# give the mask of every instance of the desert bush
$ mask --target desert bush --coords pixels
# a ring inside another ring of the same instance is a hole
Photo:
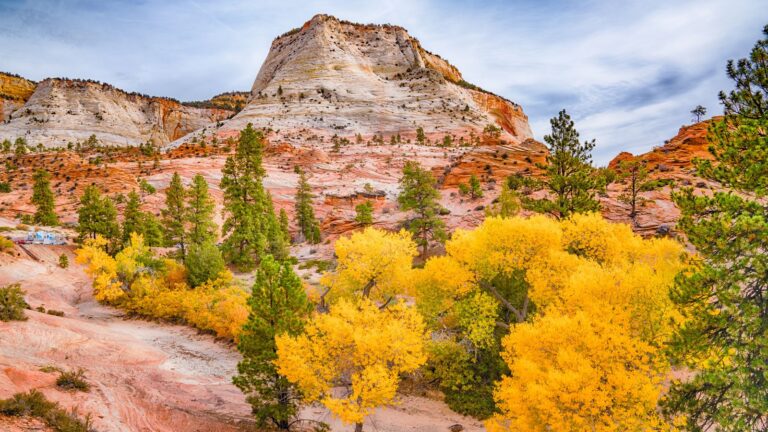
[[[24,292],[18,283],[0,287],[0,321],[6,321],[17,320],[21,321],[26,320],[24,309],[28,307],[28,305],[24,299]]]
[[[63,311],[49,309],[46,313],[50,315],[61,317],[62,317],[65,315]]]
[[[13,249],[13,242],[9,239],[5,237],[1,236],[0,237],[0,252],[8,252]]]
[[[66,371],[61,371],[56,381],[57,388],[58,387],[65,390],[70,390],[86,392],[90,391],[90,384],[86,381],[84,369],[76,369],[78,370]]]
[[[56,432],[93,432],[90,414],[83,419],[80,418],[75,411],[68,412],[57,403],[48,400],[43,394],[36,390],[32,390],[27,393],[18,393],[8,399],[0,400],[0,414],[8,416],[14,416],[18,417],[27,416],[36,417],[42,420]]]

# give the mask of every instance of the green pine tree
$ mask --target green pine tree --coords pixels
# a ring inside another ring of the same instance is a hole
[[[289,218],[287,213],[285,209],[280,209],[279,216],[279,222],[281,231],[284,236],[285,242],[289,244],[291,242]]]
[[[295,200],[295,216],[297,224],[306,241],[312,244],[316,244],[321,241],[318,221],[316,220],[312,204],[313,195],[309,184],[303,171],[299,170],[299,180]]]
[[[262,166],[263,140],[262,133],[254,129],[251,123],[241,132],[235,154],[228,157],[222,172],[221,188],[224,192],[224,207],[225,219],[222,229],[224,239],[222,249],[226,260],[237,265],[240,269],[245,270],[252,268],[258,259],[269,252],[281,259],[287,255],[285,237],[274,211],[271,195],[263,188],[264,170]]]
[[[11,151],[12,145],[11,141],[7,139],[4,139],[2,143],[2,152],[4,153],[8,153]]]
[[[286,379],[278,373],[274,362],[277,358],[275,336],[280,334],[299,335],[303,329],[303,325],[312,310],[300,279],[293,271],[288,262],[280,263],[267,254],[261,261],[248,303],[251,310],[247,321],[240,336],[238,348],[244,359],[238,364],[238,375],[233,378],[233,382],[246,396],[246,400],[251,404],[253,413],[262,428],[268,424],[286,431],[298,412],[300,401],[297,389]]]
[[[359,204],[355,207],[356,213],[355,221],[359,224],[363,226],[367,226],[373,224],[373,205],[370,201],[366,201],[363,203]]]
[[[15,155],[17,158],[24,155],[28,152],[28,148],[27,143],[25,139],[21,137],[20,137],[15,140],[14,145],[14,151]]]
[[[34,223],[49,226],[55,226],[59,223],[55,208],[54,196],[50,184],[50,174],[46,171],[41,169],[36,171],[33,177],[34,182],[33,191],[31,202],[37,207],[33,217]]]
[[[403,170],[403,176],[400,181],[401,191],[398,197],[400,208],[404,211],[413,211],[416,216],[409,221],[408,228],[414,236],[415,241],[422,249],[422,256],[426,256],[429,244],[434,241],[442,242],[446,239],[445,224],[439,217],[441,207],[438,202],[440,194],[436,187],[436,182],[431,172],[421,167],[418,162],[406,161]]]
[[[129,243],[131,233],[141,234],[144,239],[145,244],[149,246],[161,246],[164,244],[163,239],[163,232],[159,222],[151,213],[142,211],[140,196],[135,191],[131,191],[128,195],[128,200],[123,214],[122,237],[122,241],[124,245]]]
[[[213,219],[215,204],[209,193],[208,184],[202,175],[198,174],[194,176],[191,186],[187,192],[187,213],[186,218],[189,225],[189,238],[188,240],[190,244],[201,244],[207,241],[215,242],[218,228]]]
[[[191,243],[184,261],[187,272],[188,283],[194,287],[201,285],[207,281],[216,279],[221,272],[225,270],[225,263],[221,252],[212,239],[207,239],[200,243]]]
[[[720,99],[724,107],[724,119],[710,123],[708,139],[715,161],[699,161],[697,168],[699,175],[718,182],[729,190],[716,192],[711,196],[696,195],[689,187],[673,197],[683,213],[679,226],[700,255],[694,272],[680,274],[671,298],[679,304],[687,319],[673,337],[670,350],[674,359],[695,371],[689,378],[673,382],[664,404],[665,413],[686,416],[688,431],[768,431],[768,280],[768,211],[766,205],[768,194],[768,25],[763,39],[759,40],[748,58],[728,63],[727,71],[736,88],[727,94],[721,91]]]
[[[420,125],[416,130],[416,140],[418,144],[422,145],[425,143],[426,137],[423,129]]]
[[[182,260],[186,255],[186,250],[188,243],[188,236],[186,223],[187,217],[185,198],[186,198],[186,192],[178,173],[174,172],[173,176],[169,185],[165,192],[165,208],[161,211],[162,217],[162,223],[165,235],[166,246],[179,246]]]
[[[133,233],[142,233],[142,219],[141,215],[142,213],[140,207],[141,205],[139,196],[135,191],[131,191],[128,195],[128,200],[123,213],[122,236],[122,240],[123,244],[128,244],[130,240],[130,235]]]
[[[533,199],[523,199],[523,205],[528,209],[543,213],[548,213],[562,219],[566,218],[572,214],[599,210],[600,205],[595,195],[605,187],[605,179],[597,173],[591,164],[591,152],[595,145],[595,140],[579,142],[579,134],[574,127],[574,123],[566,112],[562,109],[556,118],[551,119],[552,133],[543,137],[549,149],[545,165],[539,167],[545,170],[545,179],[541,181],[541,185],[551,194],[551,198]]]
[[[91,185],[86,188],[83,195],[80,200],[80,205],[78,209],[78,225],[77,230],[82,240],[86,238],[95,238],[99,234],[111,243],[110,251],[114,252],[120,242],[120,228],[117,221],[117,211],[113,202],[108,196],[102,196],[99,190],[96,186]]]

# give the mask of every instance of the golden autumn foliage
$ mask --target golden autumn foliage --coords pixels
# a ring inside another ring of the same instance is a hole
[[[422,319],[415,309],[400,303],[381,309],[368,299],[363,298],[356,301],[342,299],[330,307],[328,314],[318,314],[306,325],[304,334],[294,337],[283,335],[276,338],[278,357],[276,361],[279,372],[301,389],[306,401],[319,401],[346,423],[360,423],[379,406],[392,403],[395,397],[401,374],[415,370],[426,361],[425,346],[425,327]],[[334,388],[341,385],[349,386],[352,391],[348,394],[334,393]]]
[[[662,424],[655,408],[661,393],[661,375],[654,361],[655,349],[648,344],[634,338],[619,325],[605,316],[596,317],[581,311],[571,315],[552,311],[530,323],[519,324],[504,340],[502,356],[509,366],[511,374],[498,383],[495,395],[501,414],[487,423],[488,431],[642,431],[659,430]]]
[[[220,337],[236,340],[248,316],[247,292],[236,284],[228,271],[222,272],[217,279],[209,281],[191,290],[187,284],[186,270],[182,264],[170,259],[160,260],[154,257],[140,235],[132,234],[130,243],[113,258],[104,251],[105,241],[99,237],[93,240],[87,240],[83,246],[76,251],[77,262],[86,265],[86,271],[93,280],[94,296],[98,301],[119,307],[130,312],[149,317],[175,321],[182,321],[202,330],[211,331]]]
[[[402,231],[394,233],[374,228],[368,228],[351,236],[338,239],[335,244],[335,252],[338,258],[337,268],[334,272],[325,274],[321,280],[321,284],[330,290],[328,295],[332,298],[348,297],[353,294],[365,294],[368,290],[372,299],[385,301],[390,297],[403,292],[409,284],[413,259],[417,254],[416,245],[408,232]]]
[[[536,316],[513,326],[503,341],[502,356],[512,373],[497,384],[495,399],[501,412],[487,423],[489,430],[579,431],[668,430],[671,426],[662,424],[656,406],[662,394],[661,383],[670,369],[659,350],[679,318],[668,296],[675,276],[683,267],[683,249],[677,242],[665,239],[643,240],[624,225],[607,222],[597,214],[574,215],[562,222],[540,217],[525,219],[489,219],[476,230],[463,232],[446,246],[450,254],[459,254],[468,267],[487,276],[499,271],[524,270],[530,299],[539,308]],[[506,248],[484,249],[488,240],[503,238]]]

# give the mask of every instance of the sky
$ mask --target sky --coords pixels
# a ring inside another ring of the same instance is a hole
[[[709,116],[722,113],[716,94],[732,87],[725,73],[726,60],[746,56],[768,21],[767,0],[684,0],[562,1],[548,0],[499,1],[399,0],[364,2],[317,0],[235,0],[217,1],[195,0],[27,0],[0,0],[0,69],[38,81],[47,77],[87,78],[107,82],[125,90],[185,100],[203,100],[227,90],[249,90],[274,37],[300,25],[319,12],[351,21],[367,23],[389,23],[403,26],[429,50],[456,64],[466,80],[523,105],[536,138],[540,140],[550,131],[549,120],[564,108],[571,114],[583,139],[597,139],[593,160],[602,166],[620,151],[645,152],[674,136],[681,126],[692,122],[690,110],[698,104],[707,107]]]

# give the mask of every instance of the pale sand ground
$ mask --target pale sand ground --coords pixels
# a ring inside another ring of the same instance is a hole
[[[92,413],[98,431],[241,431],[250,424],[249,409],[240,391],[230,383],[239,357],[233,348],[187,327],[124,319],[118,311],[93,302],[90,285],[81,268],[74,264],[67,271],[55,265],[60,253],[67,253],[74,263],[71,247],[32,246],[31,251],[43,261],[37,262],[24,255],[20,257],[0,256],[0,286],[19,281],[27,293],[27,300],[33,308],[41,305],[66,312],[63,318],[32,311],[27,311],[27,322],[0,323],[0,399],[35,388],[68,407],[77,407],[80,413]],[[379,409],[366,424],[367,431],[446,431],[451,424],[460,423],[469,431],[483,431],[481,423],[453,413],[442,402],[416,397],[404,397],[397,407]],[[92,386],[90,393],[68,393],[57,390],[55,384],[56,374],[41,372],[40,368],[46,364],[69,369],[83,367]],[[334,431],[352,430],[352,426],[344,426],[321,407],[308,407],[303,412],[303,416],[328,422]],[[22,427],[0,419],[0,430],[40,430],[32,427]]]

